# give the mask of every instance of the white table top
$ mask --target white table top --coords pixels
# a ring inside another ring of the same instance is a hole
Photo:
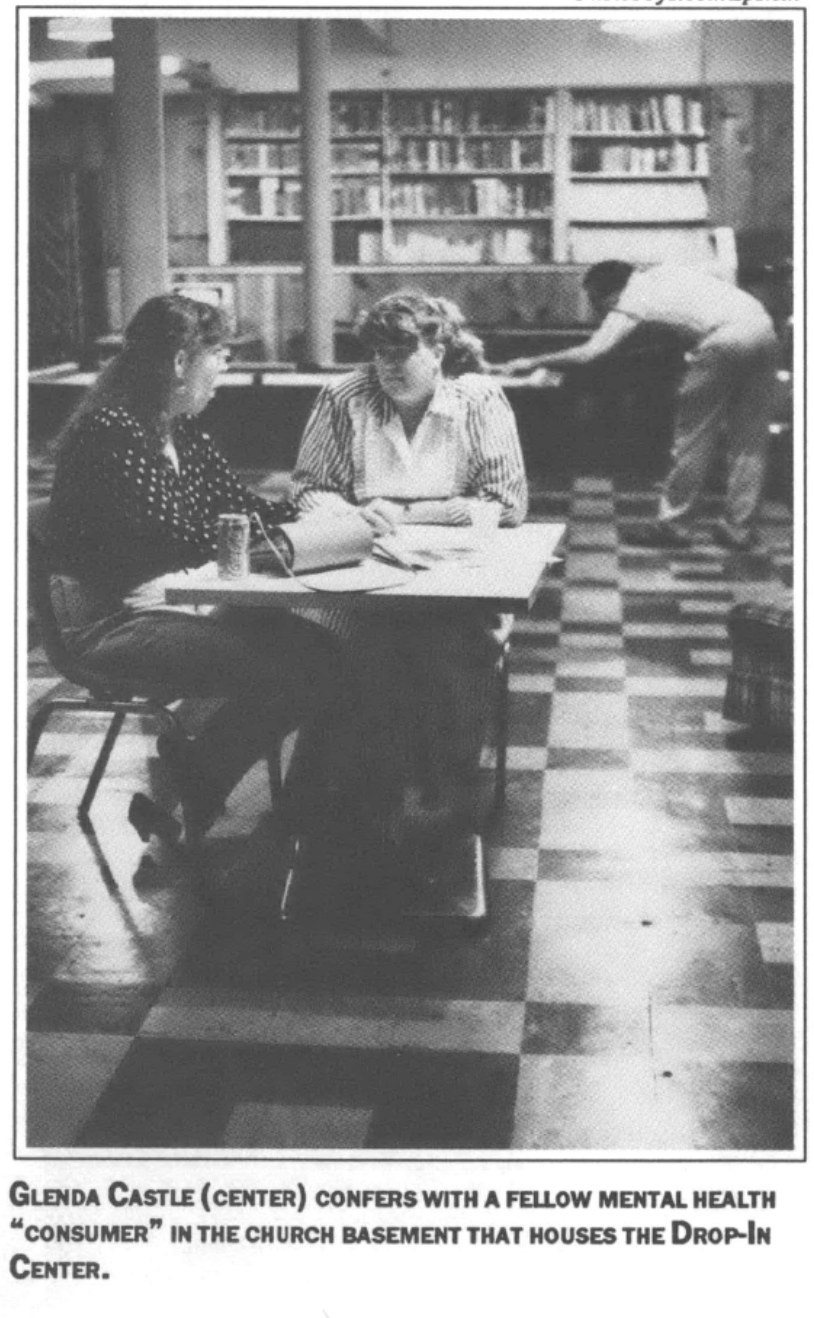
[[[565,528],[563,523],[539,523],[493,532],[485,545],[476,546],[471,528],[403,526],[398,531],[414,550],[425,550],[439,557],[429,569],[413,572],[386,568],[371,559],[358,566],[311,574],[300,578],[277,577],[258,573],[234,580],[219,580],[214,562],[167,579],[167,603],[218,604],[230,603],[251,607],[287,607],[307,601],[314,604],[351,604],[354,608],[393,609],[482,603],[505,611],[524,613],[531,609]]]

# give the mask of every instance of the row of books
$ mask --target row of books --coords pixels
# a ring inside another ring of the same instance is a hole
[[[406,172],[423,172],[489,170],[493,169],[511,171],[536,170],[550,170],[552,166],[551,138],[545,136],[535,137],[485,138],[470,139],[423,137],[405,137],[400,140],[391,161],[391,169]]]
[[[704,106],[698,98],[675,93],[627,98],[623,100],[603,100],[592,98],[577,98],[574,103],[573,127],[575,132],[610,132],[631,133],[640,132],[705,134]]]
[[[518,172],[535,170],[548,171],[552,166],[551,138],[540,136],[469,140],[415,137],[401,139],[391,162],[391,170],[412,173],[431,172],[501,170]],[[298,142],[265,142],[229,141],[225,166],[229,173],[299,172],[301,168],[301,150]],[[378,143],[366,142],[332,144],[332,169],[343,172],[379,173],[381,169],[381,149]]]
[[[573,144],[572,157],[572,170],[576,173],[630,174],[634,175],[669,174],[694,174],[707,177],[709,171],[709,148],[707,142],[676,141],[662,146],[649,146],[626,144],[601,145],[592,141],[580,141]]]
[[[510,229],[503,231],[491,231],[481,234],[463,235],[455,232],[415,231],[394,234],[387,255],[388,261],[397,264],[431,265],[436,264],[459,264],[466,265],[485,264],[528,265],[549,260],[550,249],[546,239],[533,236],[525,229]]]
[[[236,219],[249,217],[299,219],[302,213],[302,186],[300,180],[266,176],[238,183],[232,182],[228,194],[228,213],[230,218]],[[332,209],[334,217],[380,218],[382,213],[382,196],[380,182],[370,182],[360,179],[343,179],[334,181],[332,193]]]
[[[230,219],[253,218],[281,218],[300,219],[302,212],[302,187],[299,179],[280,179],[270,176],[251,179],[240,183],[230,182],[227,194],[227,214]]]
[[[468,216],[490,218],[537,216],[546,214],[550,205],[550,190],[546,180],[535,180],[511,182],[496,178],[476,178],[465,182],[454,180],[440,182],[394,183],[391,188],[391,212],[394,218]]]
[[[228,142],[226,165],[228,173],[252,173],[275,172],[299,173],[301,167],[301,152],[299,142]],[[332,168],[338,171],[364,173],[379,173],[381,168],[381,152],[379,144],[371,142],[334,143],[331,150]]]
[[[531,93],[493,93],[488,95],[431,96],[394,96],[391,109],[390,126],[397,132],[408,133],[412,132],[446,134],[533,131],[547,132],[553,123],[553,97]]]
[[[300,108],[299,97],[270,99],[261,104],[252,101],[234,100],[230,103],[226,123],[227,133],[233,136],[298,136],[300,129]],[[334,135],[343,136],[380,134],[382,130],[382,110],[380,98],[335,98],[331,105],[331,130]]]
[[[262,105],[255,102],[236,98],[229,103],[226,119],[226,130],[228,134],[252,136],[295,136],[299,133],[300,125],[299,100],[295,98],[285,99],[267,99]]]
[[[438,95],[394,96],[391,104],[389,128],[395,133],[448,135],[532,132],[546,133],[554,130],[553,97],[534,93],[491,93],[479,95],[442,96]],[[607,99],[580,96],[574,99],[574,132],[649,132],[705,135],[704,103],[696,96],[673,93]],[[234,137],[297,136],[300,129],[300,110],[298,97],[281,98],[258,102],[233,99],[227,114],[227,133]],[[383,129],[382,100],[377,97],[334,97],[331,107],[331,130],[334,136],[381,135]]]
[[[301,167],[301,156],[300,145],[296,142],[274,143],[250,142],[229,142],[227,146],[226,161],[227,172],[258,172],[269,171],[298,172]]]
[[[382,134],[382,107],[380,98],[337,98],[331,102],[331,132],[336,135],[361,135]]]
[[[367,216],[380,219],[382,212],[382,192],[380,183],[356,178],[334,181],[332,192],[333,212],[334,217]]]

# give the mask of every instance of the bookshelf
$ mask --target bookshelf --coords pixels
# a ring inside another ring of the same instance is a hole
[[[695,89],[578,92],[543,90],[451,92],[432,91],[335,94],[331,101],[332,201],[335,262],[340,266],[485,267],[529,267],[603,259],[608,253],[638,260],[690,255],[704,238],[708,214],[709,141],[705,103]],[[225,108],[224,131],[227,246],[230,265],[283,265],[301,262],[301,163],[297,96],[231,97]]]
[[[673,258],[693,259],[709,219],[707,184],[709,173],[709,140],[707,130],[707,107],[697,90],[685,90],[579,92],[571,98],[569,196],[570,255],[577,261],[588,263],[614,256],[643,261]]]

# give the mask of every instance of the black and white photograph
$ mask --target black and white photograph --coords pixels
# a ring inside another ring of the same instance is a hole
[[[251,1164],[345,1163],[346,1181],[415,1163],[549,1165],[590,1161],[712,1163],[762,1164],[750,1181],[804,1156],[801,771],[802,533],[801,334],[802,10],[777,6],[503,10],[18,8],[19,116],[19,738],[28,760],[18,784],[16,1160],[140,1159],[186,1181],[198,1159]]]

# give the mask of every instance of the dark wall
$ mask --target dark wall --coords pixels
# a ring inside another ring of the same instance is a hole
[[[516,415],[525,458],[531,472],[660,472],[667,461],[675,361],[663,351],[647,358],[637,353],[621,356],[557,388],[543,389],[513,384],[506,390]],[[282,379],[274,385],[222,386],[203,417],[213,437],[235,464],[278,471],[293,466],[304,428],[318,388]],[[81,389],[71,385],[33,383],[29,391],[31,454],[42,452],[79,400]]]

